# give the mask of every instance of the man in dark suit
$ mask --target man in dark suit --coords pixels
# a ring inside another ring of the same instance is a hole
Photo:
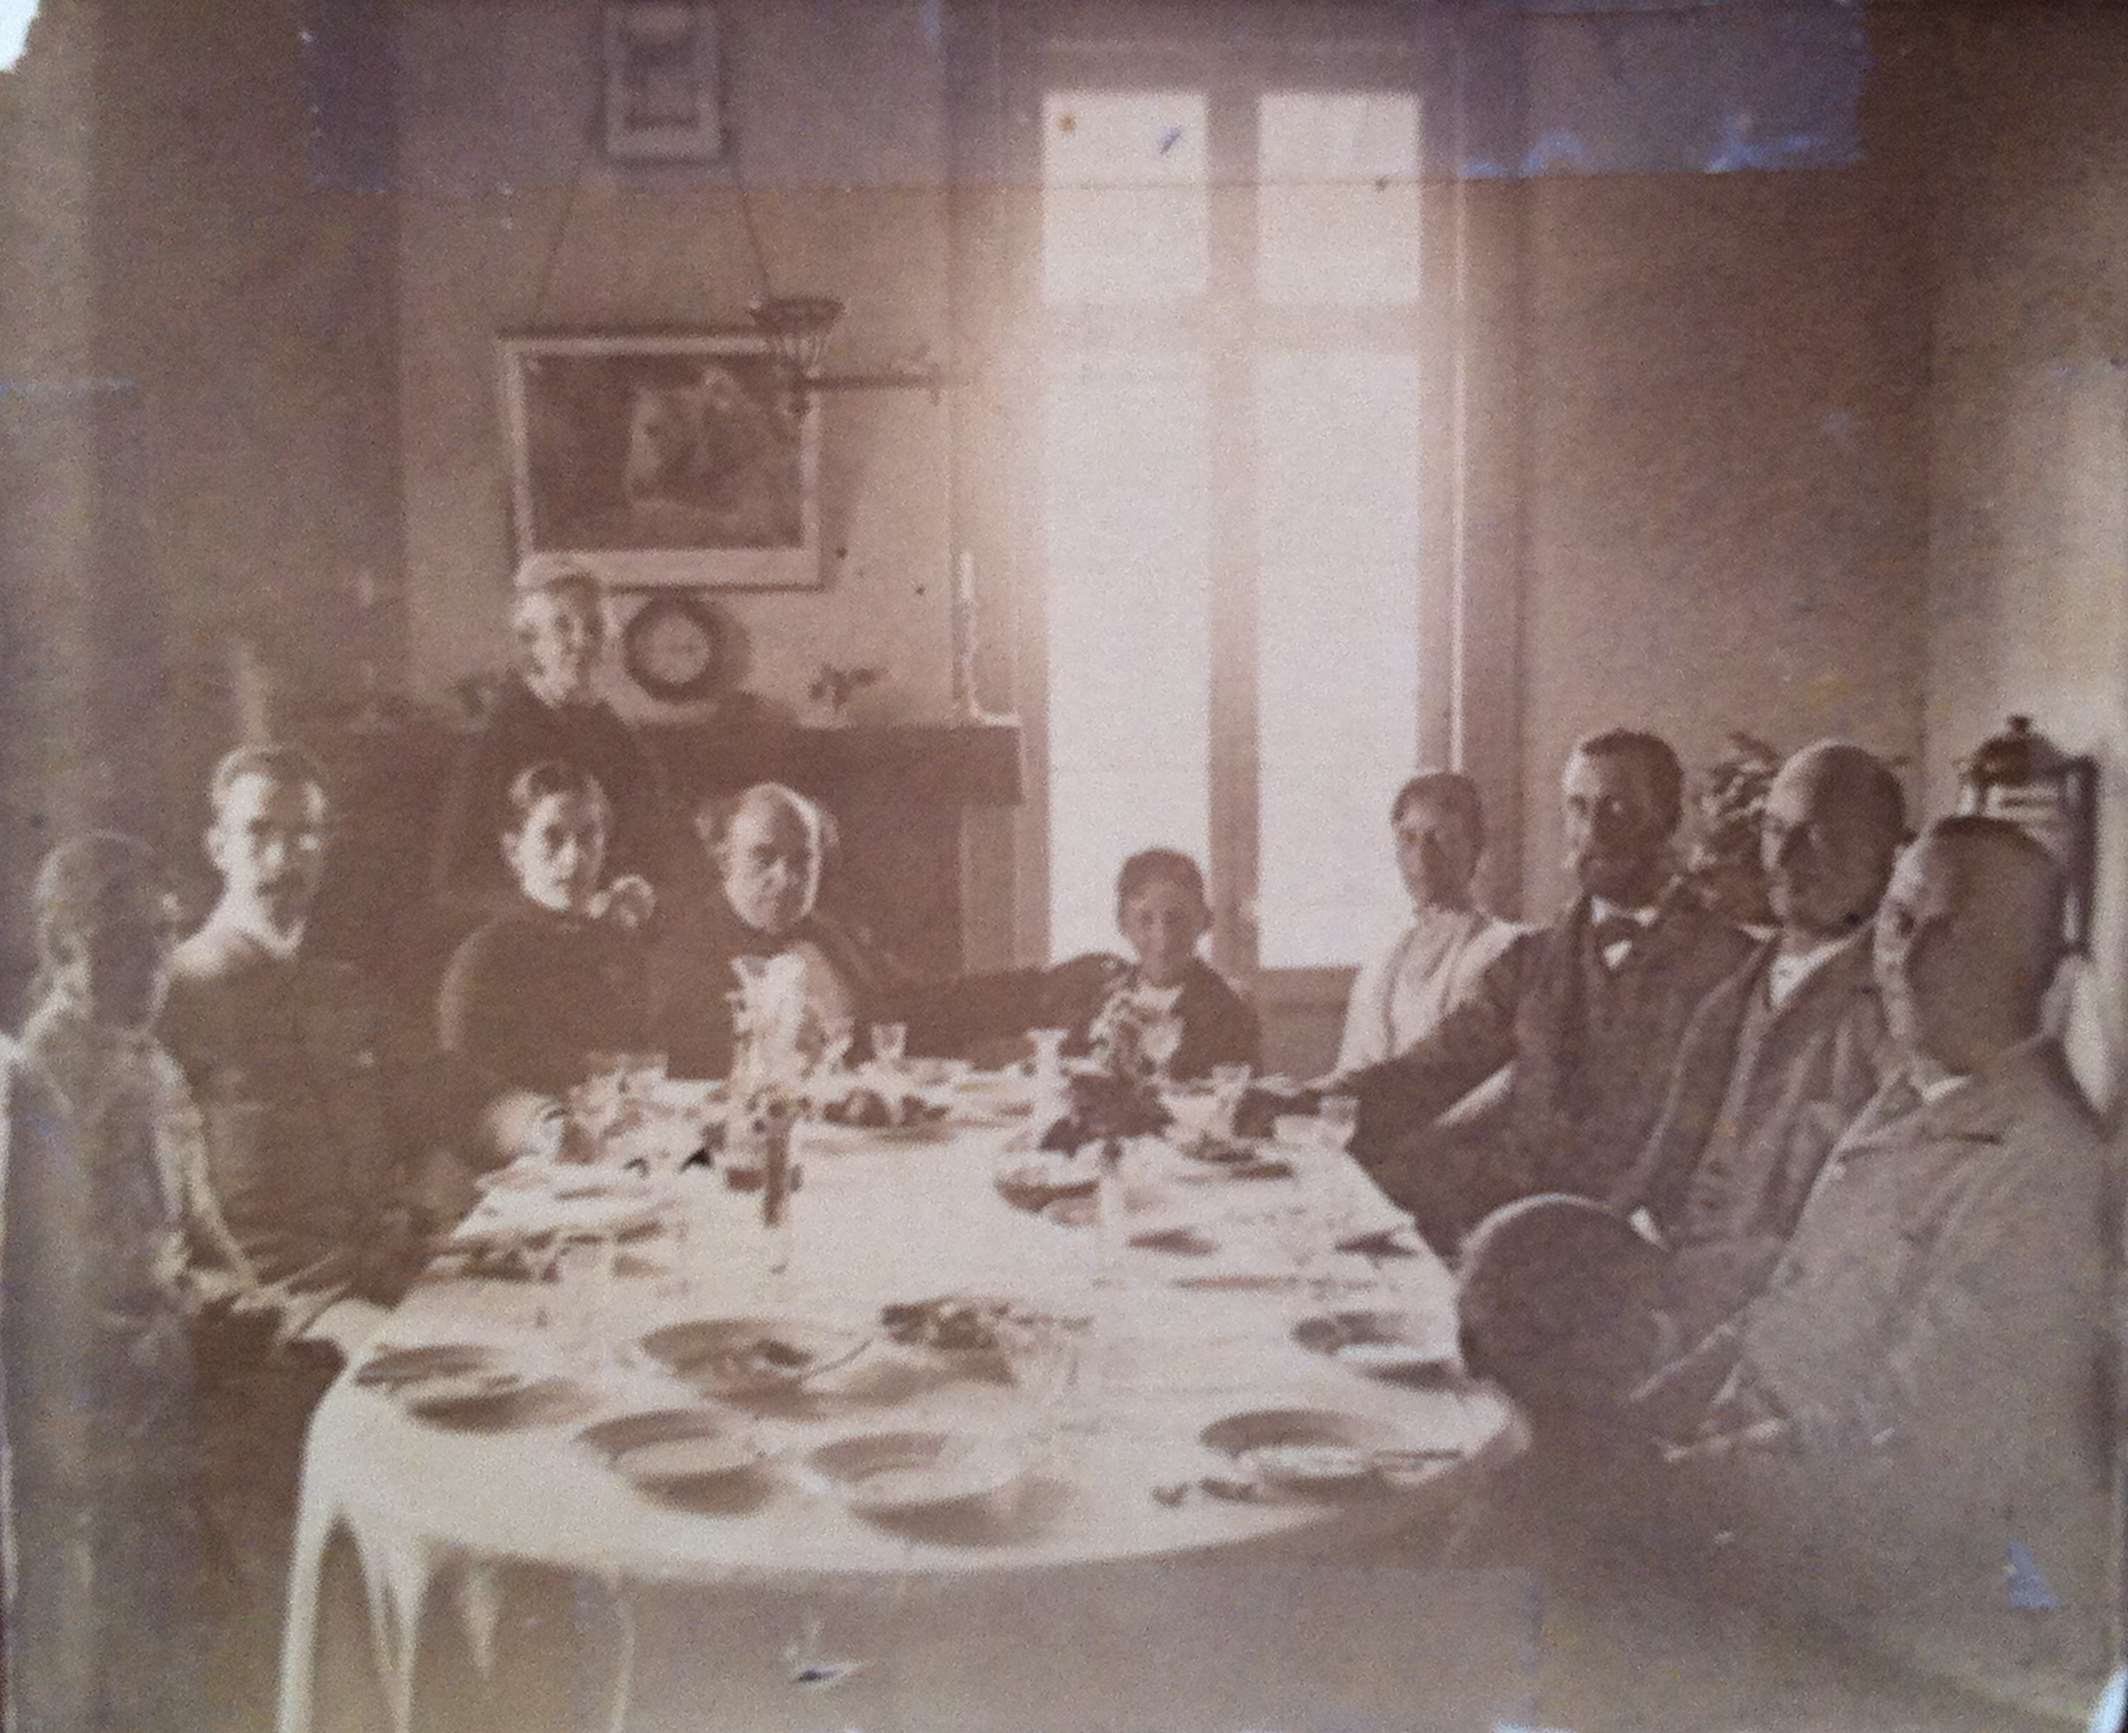
[[[1562,778],[1566,844],[1581,893],[1551,924],[1520,936],[1485,970],[1429,1037],[1392,1059],[1336,1080],[1362,1102],[1355,1151],[1437,1247],[1447,1251],[1488,1211],[1517,1197],[1550,1190],[1606,1197],[1643,1152],[1657,1120],[1680,1039],[1701,1001],[1751,953],[1747,936],[1705,911],[1671,872],[1670,842],[1682,815],[1683,773],[1673,750],[1652,733],[1618,729],[1584,738],[1571,753]],[[1453,1130],[1436,1123],[1452,1106],[1511,1064],[1503,1109],[1474,1130]]]

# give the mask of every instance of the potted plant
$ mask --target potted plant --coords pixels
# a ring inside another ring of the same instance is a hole
[[[1745,927],[1769,927],[1775,923],[1759,853],[1759,830],[1767,796],[1781,761],[1778,751],[1765,741],[1740,731],[1727,735],[1727,752],[1697,777],[1693,797],[1698,820],[1695,839],[1685,865],[1685,879],[1707,909]]]
[[[817,717],[824,726],[840,726],[846,722],[848,705],[856,693],[879,682],[884,677],[884,670],[876,666],[840,666],[824,662],[808,687],[808,696]]]

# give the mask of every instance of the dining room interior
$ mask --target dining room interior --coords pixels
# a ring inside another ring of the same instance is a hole
[[[2004,778],[2065,791],[2074,933],[2045,1012],[2120,1188],[2128,1001],[2128,19],[2108,5],[1902,0],[209,0],[41,0],[0,96],[0,981],[13,1029],[47,981],[39,867],[63,838],[116,829],[156,851],[195,926],[216,904],[209,778],[234,748],[299,745],[324,769],[332,833],[304,945],[363,972],[395,1018],[432,1032],[476,919],[436,889],[453,772],[502,708],[539,560],[589,567],[602,593],[597,693],[659,773],[674,835],[727,849],[750,813],[806,832],[822,909],[912,982],[909,1076],[801,1131],[803,1187],[769,1162],[740,1198],[783,1193],[800,1273],[750,1267],[748,1296],[840,1293],[877,1318],[946,1284],[1066,1311],[1089,1244],[977,1184],[923,1176],[910,1123],[1023,1049],[961,1038],[972,1012],[1079,956],[1136,946],[1117,869],[1149,849],[1190,857],[1206,962],[1256,1019],[1258,1077],[1333,1082],[1269,1115],[1254,1159],[1340,1197],[1271,1131],[1336,1096],[1355,975],[1412,917],[1391,834],[1415,771],[1460,771],[1483,798],[1476,904],[1506,922],[1545,923],[1582,892],[1560,778],[1604,729],[1660,735],[1685,772],[1683,858],[1757,872],[1759,830],[1717,862],[1723,776],[1837,738],[1890,767],[1911,832],[1989,806],[1988,748],[2023,718]],[[1256,1363],[1231,1338],[1258,1303],[1252,1247],[1204,1246],[1182,1367],[1152,1378],[1213,1454],[1305,1480],[1310,1450],[1411,1495],[1221,1493],[1219,1474],[1087,1431],[1076,1402],[1137,1414],[1161,1309],[1050,1412],[1044,1449],[1077,1463],[998,1515],[994,1480],[918,1522],[849,1488],[924,1465],[832,1454],[845,1396],[905,1451],[950,1413],[984,1418],[1059,1346],[1019,1312],[902,1316],[948,1371],[820,1334],[594,1342],[631,1290],[618,1227],[590,1281],[526,1251],[511,1183],[488,1184],[463,1256],[513,1268],[481,1330],[536,1324],[569,1360],[638,1394],[667,1373],[746,1414],[835,1511],[754,1487],[691,1503],[602,1479],[611,1458],[732,1446],[702,1430],[579,1437],[592,1406],[544,1409],[538,1434],[467,1424],[421,1455],[420,1381],[471,1376],[440,1290],[417,1282],[380,1337],[410,1356],[336,1383],[311,1424],[287,1624],[262,1726],[993,1727],[2078,1726],[2044,1662],[1991,1702],[1912,1659],[1830,1662],[1674,1585],[1635,1608],[1534,1615],[1525,1565],[1441,1566],[1448,1498],[1398,1458],[1395,1412],[1456,1344],[1388,1341],[1348,1430],[1311,1431],[1309,1367],[1218,1435]],[[1436,1447],[1476,1473],[1520,1447],[1515,1403],[1483,1381],[1456,1391]],[[498,1618],[443,1555],[529,1560],[516,1609]],[[1451,1265],[1421,1251],[1399,1305],[1446,1317]],[[1346,1231],[1316,1264],[1403,1207],[1373,1194],[1319,1207]],[[553,1325],[517,1289],[597,1294],[602,1323]],[[964,1326],[1014,1366],[965,1374],[935,1333]],[[739,965],[737,1067],[774,985]],[[706,1292],[643,1270],[659,1317],[703,1313]],[[335,1585],[393,1636],[334,1644]],[[1088,1491],[1151,1475],[1154,1494],[1087,1516]],[[698,849],[658,905],[717,893]],[[584,1598],[603,1570],[648,1584],[634,1601]],[[1126,1190],[1082,1187],[1098,1239]],[[883,1222],[951,1238],[935,1264]]]

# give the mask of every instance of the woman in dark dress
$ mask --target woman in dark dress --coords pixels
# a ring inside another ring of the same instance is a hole
[[[626,886],[600,890],[610,808],[597,780],[576,765],[542,762],[521,772],[511,784],[499,851],[517,886],[516,905],[486,922],[462,943],[446,971],[439,1003],[439,1045],[485,1074],[490,1092],[489,1136],[505,1153],[524,1112],[542,1112],[587,1077],[587,1054],[636,1050],[645,1044],[648,1016],[644,957],[636,931],[648,909]]]
[[[516,659],[489,714],[462,756],[446,799],[435,866],[436,891],[448,905],[482,914],[513,906],[516,890],[495,851],[494,839],[511,817],[509,793],[518,775],[536,763],[575,764],[598,782],[609,805],[605,868],[618,880],[636,876],[662,887],[680,857],[663,771],[635,730],[596,694],[596,676],[608,643],[602,583],[585,565],[534,555],[519,571],[511,617]]]

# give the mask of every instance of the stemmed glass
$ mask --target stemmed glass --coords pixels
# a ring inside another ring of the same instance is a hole
[[[906,1053],[907,1026],[899,1022],[878,1022],[870,1026],[871,1049],[875,1062],[883,1069],[891,1073],[897,1073],[902,1069]]]
[[[1253,1075],[1251,1066],[1244,1062],[1227,1062],[1211,1067],[1210,1078],[1213,1101],[1213,1125],[1222,1134],[1230,1137],[1236,1134],[1241,1110]]]

